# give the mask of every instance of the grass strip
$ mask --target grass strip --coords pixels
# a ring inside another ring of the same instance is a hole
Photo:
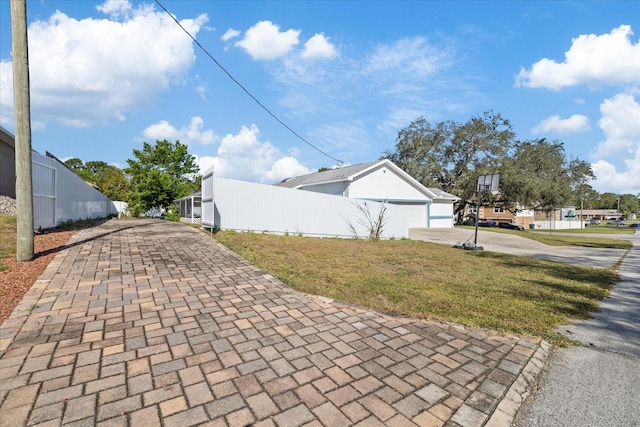
[[[526,257],[489,252],[462,251],[433,243],[405,240],[374,242],[363,240],[325,239],[223,231],[214,235],[217,240],[294,289],[394,314],[456,322],[461,324],[540,337],[561,345],[567,341],[553,331],[556,326],[589,317],[589,313],[598,310],[600,300],[606,296],[615,278],[614,270],[574,266]]]

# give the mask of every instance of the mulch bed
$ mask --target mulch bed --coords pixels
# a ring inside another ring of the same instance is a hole
[[[77,230],[64,231],[62,230],[54,230],[43,234],[35,235],[34,240],[34,249],[35,255],[34,260],[26,262],[17,262],[15,256],[2,259],[2,264],[8,267],[7,270],[0,272],[0,324],[9,317],[14,308],[19,304],[25,294],[46,268],[60,250],[66,245]]]

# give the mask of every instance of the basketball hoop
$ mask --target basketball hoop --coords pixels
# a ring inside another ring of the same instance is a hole
[[[481,193],[487,191],[491,192],[494,196],[499,193],[500,173],[494,173],[496,174],[481,175],[478,177],[477,194],[477,200],[476,217],[475,226],[474,245],[473,243],[474,250],[483,250],[483,247],[477,245],[478,226],[479,221],[480,205]]]
[[[478,178],[478,183],[477,187],[478,193],[488,191],[495,195],[499,193],[500,176],[499,172],[495,174],[481,175]]]

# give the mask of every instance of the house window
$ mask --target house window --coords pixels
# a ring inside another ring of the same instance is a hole
[[[494,213],[497,214],[504,213],[504,207],[494,207]]]
[[[469,205],[468,207],[468,211],[469,213],[473,213],[473,214],[477,213],[477,206],[475,205]]]

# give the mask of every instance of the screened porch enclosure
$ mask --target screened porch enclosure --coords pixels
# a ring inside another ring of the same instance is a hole
[[[190,195],[177,200],[173,202],[179,206],[180,218],[180,222],[196,224],[201,224],[201,216],[202,212],[201,203],[201,192],[197,192]]]

